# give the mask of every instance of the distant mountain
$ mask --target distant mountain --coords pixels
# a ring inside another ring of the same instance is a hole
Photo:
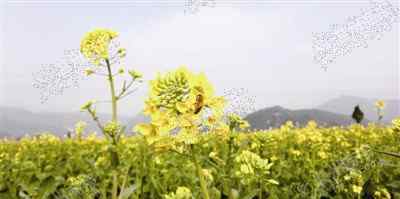
[[[370,99],[348,96],[342,96],[337,98],[330,100],[314,109],[308,109],[292,110],[277,106],[263,109],[249,114],[246,118],[254,129],[267,129],[271,127],[278,127],[289,120],[299,125],[305,125],[308,121],[313,120],[322,125],[329,126],[340,125],[344,126],[353,123],[351,116],[355,105],[359,105],[364,113],[366,118],[363,122],[372,121],[376,121],[377,117],[376,110],[374,104],[377,99]],[[0,137],[20,137],[27,134],[33,135],[45,132],[49,132],[61,136],[65,135],[69,129],[73,129],[77,121],[85,121],[88,125],[87,131],[91,132],[95,131],[99,132],[99,130],[87,113],[81,112],[60,113],[44,112],[33,112],[18,108],[0,107]],[[400,100],[385,100],[386,106],[383,120],[387,122],[391,121],[395,116],[400,116]],[[130,132],[133,126],[142,122],[148,122],[150,119],[141,114],[131,116],[120,116],[119,118],[122,123],[127,126],[127,132]],[[107,114],[98,114],[101,121],[106,121],[111,119],[111,115]]]
[[[245,119],[250,123],[252,129],[264,129],[280,127],[280,126],[288,121],[291,121],[296,124],[302,126],[307,125],[308,121],[312,120],[316,121],[319,125],[328,126],[346,126],[352,124],[353,122],[352,118],[349,116],[316,109],[311,109],[291,110],[284,108],[280,106],[275,106],[268,108],[262,109],[247,115]]]
[[[17,138],[27,134],[32,135],[48,132],[61,136],[65,136],[69,129],[74,129],[76,122],[83,121],[88,124],[87,131],[91,132],[95,131],[100,133],[98,128],[87,113],[83,112],[58,113],[46,112],[33,112],[18,108],[0,107],[0,137],[12,137]],[[124,125],[127,125],[127,131],[129,132],[135,124],[148,121],[146,117],[140,114],[133,117],[123,116],[118,117]],[[111,114],[98,114],[101,121],[107,121],[111,119]]]
[[[377,111],[375,107],[375,102],[379,99],[372,99],[350,96],[341,96],[330,100],[315,108],[345,115],[351,115],[356,105],[360,105],[361,110],[364,112],[366,118],[372,121],[378,120]],[[386,122],[390,122],[394,118],[400,116],[400,100],[390,99],[392,100],[386,100],[382,99],[385,101],[386,106],[384,110],[384,114],[383,121]]]

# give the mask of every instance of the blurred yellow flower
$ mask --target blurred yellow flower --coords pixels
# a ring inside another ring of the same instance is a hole
[[[158,126],[156,126],[152,124],[146,124],[142,123],[135,126],[132,131],[134,132],[138,132],[145,136],[155,136],[159,135],[159,131],[157,127]]]
[[[391,195],[390,194],[386,188],[382,188],[378,189],[378,190],[374,192],[374,199],[376,198],[377,199],[391,199]]]
[[[400,131],[400,117],[396,118],[392,120],[392,125],[393,129]]]
[[[250,165],[246,164],[241,164],[240,167],[240,171],[241,173],[246,175],[250,174],[254,174],[254,170],[253,169]]]
[[[327,153],[323,151],[319,151],[318,154],[318,156],[322,159],[327,159],[328,158],[328,154]]]
[[[385,102],[382,100],[378,100],[375,104],[375,106],[379,109],[384,109],[385,107]]]
[[[270,161],[275,161],[279,159],[274,155],[270,158],[272,160]]]
[[[362,187],[361,186],[353,185],[352,186],[352,191],[357,194],[360,194],[362,190]]]
[[[289,149],[289,153],[290,153],[296,156],[300,156],[302,154],[301,151],[297,150],[296,150],[292,148],[293,149]]]
[[[202,169],[201,172],[202,170],[202,174],[208,182],[213,182],[214,178],[213,178],[211,170],[207,169]]]

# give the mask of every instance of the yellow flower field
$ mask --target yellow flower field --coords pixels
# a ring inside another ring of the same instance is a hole
[[[169,136],[161,136],[151,139],[141,136],[123,137],[117,150],[120,155],[117,179],[122,184],[118,192],[127,193],[125,198],[203,198],[195,167],[201,167],[201,175],[209,198],[365,198],[400,198],[400,159],[380,152],[400,152],[400,119],[385,127],[372,124],[367,127],[356,125],[346,128],[321,128],[311,121],[306,128],[295,128],[290,122],[276,130],[255,132],[237,132],[233,130],[228,133],[211,132],[190,137],[185,135]],[[105,139],[89,137],[62,139],[49,135],[43,135],[38,137],[24,138],[18,141],[12,140],[1,140],[0,145],[0,198],[109,198],[113,179],[112,158],[108,152],[112,146]]]

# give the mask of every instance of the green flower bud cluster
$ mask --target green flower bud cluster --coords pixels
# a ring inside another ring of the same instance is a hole
[[[249,127],[250,126],[248,122],[245,120],[244,120],[239,116],[235,114],[230,114],[228,117],[228,123],[231,130],[238,128],[240,129],[244,129]]]
[[[392,124],[393,130],[398,131],[396,132],[400,132],[400,117],[398,118],[397,118],[393,120],[392,119]]]
[[[189,81],[187,77],[186,77],[184,73],[177,73],[174,75],[170,75],[166,78],[159,78],[152,82],[152,87],[153,95],[157,106],[169,109],[176,109],[176,104],[185,100],[188,98],[190,91]]]
[[[81,106],[81,110],[83,111],[88,110],[92,108],[92,105],[96,102],[93,100],[91,100],[85,103],[85,104]]]
[[[75,127],[75,131],[76,135],[78,138],[79,139],[81,138],[87,125],[85,122],[81,121],[77,123],[76,123]]]
[[[78,175],[80,176],[72,177],[68,178],[67,182],[69,186],[75,187],[79,187],[85,184],[87,180],[87,176],[83,175]]]
[[[272,179],[268,179],[267,180],[266,175],[270,174],[270,168],[272,167],[273,163],[269,162],[268,159],[263,159],[258,155],[250,151],[246,150],[243,150],[240,155],[235,158],[235,162],[237,163],[238,167],[235,172],[235,176],[239,178],[242,184],[247,185],[248,185],[255,181],[263,180],[268,184],[275,184],[275,185],[279,184],[278,182]]]
[[[235,161],[243,165],[247,165],[250,170],[257,169],[263,172],[264,173],[269,173],[269,170],[273,164],[268,161],[268,159],[263,159],[255,153],[245,150],[240,155],[236,157]]]
[[[126,49],[125,48],[121,48],[119,49],[118,50],[118,55],[122,58],[126,56]]]
[[[143,76],[141,73],[135,70],[129,70],[128,72],[132,78],[132,79],[136,80],[137,79],[141,79]]]
[[[104,132],[109,135],[116,135],[120,132],[122,128],[121,124],[115,121],[111,121],[107,123],[106,123],[104,127]]]

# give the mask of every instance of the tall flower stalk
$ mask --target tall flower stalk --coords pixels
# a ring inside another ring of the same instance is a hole
[[[108,78],[110,89],[111,96],[112,110],[112,121],[116,122],[118,121],[117,112],[117,98],[115,90],[114,82],[114,78],[112,73],[110,61],[107,59],[105,60],[106,62],[108,74]]]
[[[96,101],[88,101],[81,109],[87,111],[105,136],[110,140],[109,150],[111,159],[111,163],[114,168],[112,175],[112,199],[118,199],[118,174],[117,169],[119,162],[118,146],[120,137],[125,132],[125,127],[120,124],[118,120],[118,101],[134,92],[135,90],[133,86],[135,82],[141,82],[141,74],[132,70],[128,72],[130,79],[128,83],[124,79],[123,86],[118,94],[115,82],[117,76],[121,76],[125,74],[125,69],[120,67],[116,73],[114,64],[119,63],[117,60],[124,58],[126,55],[124,48],[118,48],[115,52],[111,48],[112,41],[118,37],[118,33],[107,29],[97,29],[90,32],[85,35],[81,42],[80,49],[81,53],[93,64],[93,68],[87,68],[85,72],[87,76],[94,75],[105,76],[107,80],[110,91],[112,119],[108,123],[103,124],[98,117],[94,105]],[[106,70],[104,75],[101,70]]]

